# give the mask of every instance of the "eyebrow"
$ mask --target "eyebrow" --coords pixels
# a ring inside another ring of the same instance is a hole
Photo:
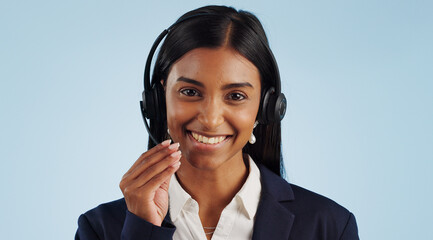
[[[223,86],[222,89],[225,90],[233,88],[240,88],[247,87],[254,88],[250,83],[246,82],[241,82],[243,83],[234,83],[228,84]]]
[[[246,82],[243,82],[239,83],[234,83],[228,84],[223,86],[222,89],[225,90],[233,88],[240,88],[247,87],[254,88],[250,83]],[[196,80],[188,78],[182,76],[178,78],[177,81],[180,81],[188,83],[201,87],[205,87],[204,84]]]
[[[204,84],[198,81],[188,78],[182,76],[178,78],[177,81],[180,81],[188,83],[202,87],[204,87]]]

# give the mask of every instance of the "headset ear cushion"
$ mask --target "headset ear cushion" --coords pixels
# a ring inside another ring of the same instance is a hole
[[[163,86],[160,82],[156,82],[158,83],[155,83],[152,89],[153,93],[154,101],[154,107],[155,115],[154,113],[155,119],[160,121],[165,119],[166,117],[166,110],[165,95],[165,91]]]
[[[151,110],[152,110],[150,106],[154,105],[151,103],[153,98],[150,97],[151,94],[150,91],[148,91],[144,90],[142,93],[142,101],[140,102],[141,110],[142,114],[144,118],[150,119],[151,114],[152,116]]]
[[[287,101],[285,95],[282,93],[280,93],[276,99],[275,103],[274,112],[274,121],[280,121],[284,118],[286,111]]]
[[[263,96],[263,99],[261,107],[259,114],[259,122],[263,124],[267,124],[280,121],[282,120],[285,114],[286,110],[286,99],[283,93],[281,93],[277,94],[274,87],[272,87],[265,91],[265,92]]]
[[[143,91],[142,95],[143,103],[141,103],[142,109],[142,113],[145,118],[155,120],[161,120],[165,119],[166,106],[165,103],[165,94],[164,89],[161,83],[157,83],[152,86],[152,89],[149,91]]]
[[[285,94],[280,93],[280,94],[273,93],[270,97],[267,109],[267,117],[268,123],[273,123],[278,122],[282,120],[285,114],[286,110],[286,99],[284,95]]]
[[[269,89],[265,90],[263,95],[262,97],[262,101],[259,112],[259,116],[258,119],[261,124],[268,124],[269,122],[268,117],[268,113],[269,103],[272,93],[273,92],[275,91],[273,87],[272,87]]]

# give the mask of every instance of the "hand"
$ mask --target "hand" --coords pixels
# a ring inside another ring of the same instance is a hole
[[[119,185],[125,199],[127,207],[130,212],[155,225],[160,226],[168,211],[168,189],[171,176],[179,169],[180,165],[181,152],[178,150],[179,143],[170,144],[170,140],[167,140],[154,147],[141,155],[133,165],[124,175]]]

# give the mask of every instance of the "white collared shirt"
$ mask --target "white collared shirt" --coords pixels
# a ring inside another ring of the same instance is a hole
[[[260,171],[250,156],[249,161],[250,171],[246,181],[242,187],[229,204],[223,210],[215,230],[212,236],[212,240],[235,239],[252,239],[254,220],[260,198],[261,190]],[[202,240],[207,240],[199,215],[199,205],[181,186],[177,180],[175,174],[171,179],[169,190],[169,209],[171,219],[176,228],[173,238],[175,240],[183,240],[187,239]]]

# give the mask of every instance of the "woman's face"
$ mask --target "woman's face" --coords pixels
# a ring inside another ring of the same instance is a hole
[[[165,90],[166,91],[167,121],[170,134],[173,140],[180,143],[183,161],[187,160],[189,164],[196,168],[211,170],[230,162],[242,160],[242,149],[247,142],[251,135],[256,118],[260,102],[261,85],[259,72],[251,62],[231,48],[222,47],[217,49],[203,48],[194,49],[187,53],[173,65],[167,79]]]

